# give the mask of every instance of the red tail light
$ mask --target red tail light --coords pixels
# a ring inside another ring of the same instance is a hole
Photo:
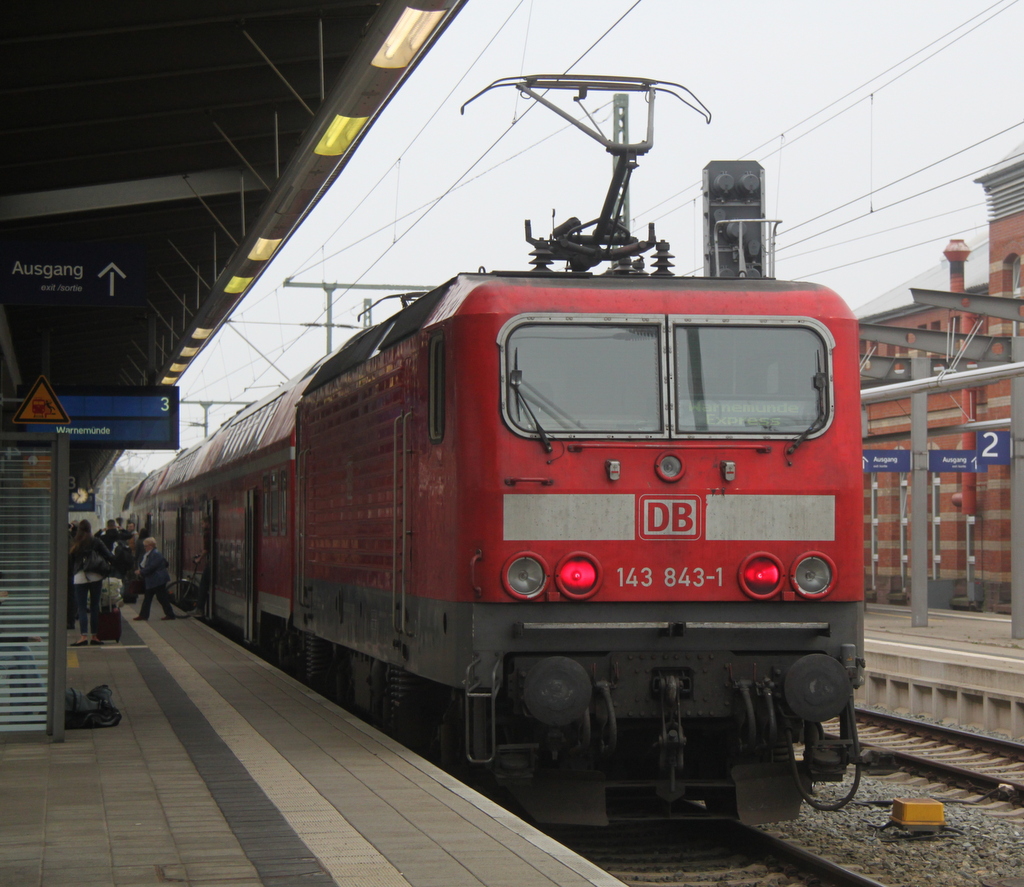
[[[761,552],[749,556],[739,567],[739,582],[744,592],[750,597],[760,600],[765,600],[775,596],[780,590],[784,573],[781,562],[772,555]]]
[[[595,593],[600,586],[601,572],[599,565],[595,559],[586,554],[577,552],[566,556],[557,567],[555,578],[556,584],[561,592],[570,598],[581,599],[589,597]]]

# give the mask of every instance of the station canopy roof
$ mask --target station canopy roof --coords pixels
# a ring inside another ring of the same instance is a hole
[[[133,305],[21,304],[0,292],[0,345],[5,399],[45,372],[53,386],[174,384],[196,353],[207,343],[345,165],[369,126],[466,0],[324,0],[310,4],[288,0],[176,0],[170,3],[61,3],[17,4],[0,29],[0,132],[0,244],[36,256],[40,246],[126,244],[144,256],[144,288]],[[113,463],[117,452],[72,449],[72,474],[94,483]],[[10,269],[0,269],[0,289],[8,286]],[[5,429],[16,405],[6,400]]]

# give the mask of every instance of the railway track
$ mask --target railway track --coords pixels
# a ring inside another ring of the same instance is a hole
[[[904,772],[938,782],[945,786],[975,793],[978,801],[990,798],[994,806],[998,801],[998,812],[1006,814],[1006,804],[1019,810],[1024,807],[1024,744],[868,709],[858,709],[858,725],[862,745],[869,745],[890,752]]]
[[[613,830],[573,826],[547,827],[548,833],[632,887],[706,887],[711,884],[733,887],[827,887],[879,887],[886,882],[844,867],[767,831],[724,821],[650,821],[617,823]],[[903,772],[889,777],[895,787],[906,781],[908,796],[933,796],[1003,818],[1024,822],[1024,745],[903,717],[867,710],[857,711],[862,744],[886,750],[893,755]],[[992,884],[1019,883],[997,879],[968,882]],[[833,850],[846,844],[839,836]],[[933,845],[932,853],[941,853],[945,848]],[[862,854],[836,853],[855,859]],[[859,816],[854,805],[847,816]],[[948,846],[955,853],[955,842]]]
[[[744,887],[885,887],[881,882],[841,866],[758,829],[723,820],[700,821],[651,821],[616,824],[614,829],[577,826],[547,826],[547,833],[631,887]]]

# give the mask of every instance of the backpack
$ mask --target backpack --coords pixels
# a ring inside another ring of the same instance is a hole
[[[74,688],[67,688],[65,692],[65,729],[71,729],[101,727],[113,727],[120,723],[122,714],[112,703],[112,692],[108,685],[100,685],[86,694]]]
[[[133,570],[134,566],[134,555],[127,545],[121,542],[116,543],[113,551],[114,565],[115,570],[127,577]]]

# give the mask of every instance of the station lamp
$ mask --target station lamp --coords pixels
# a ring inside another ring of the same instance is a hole
[[[384,0],[369,30],[319,110],[301,145],[281,176],[254,225],[221,274],[195,321],[195,325],[162,382],[171,385],[260,276],[273,256],[301,224],[349,160],[357,144],[430,45],[467,0]]]

